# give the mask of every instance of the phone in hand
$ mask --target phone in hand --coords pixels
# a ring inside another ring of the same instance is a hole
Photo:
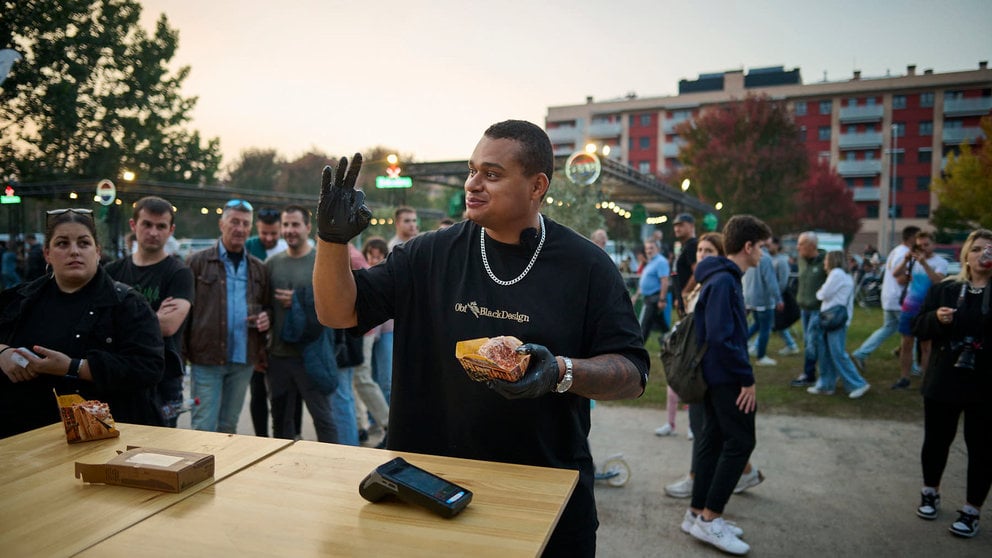
[[[25,347],[20,347],[12,351],[12,359],[19,367],[25,368],[30,362],[20,353],[26,353],[31,355],[37,358],[41,357],[31,350]]]

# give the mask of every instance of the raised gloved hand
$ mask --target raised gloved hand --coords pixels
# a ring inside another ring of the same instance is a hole
[[[364,205],[365,195],[363,191],[356,191],[354,187],[362,165],[362,155],[356,152],[349,167],[347,158],[341,157],[336,173],[331,166],[325,166],[322,173],[321,189],[317,212],[318,237],[325,241],[340,244],[346,244],[368,226],[372,214],[368,207]]]
[[[521,345],[516,349],[517,353],[531,355],[528,369],[520,380],[512,383],[497,379],[490,380],[488,386],[499,394],[508,399],[536,398],[553,391],[559,382],[559,367],[556,357],[544,346],[530,343]]]

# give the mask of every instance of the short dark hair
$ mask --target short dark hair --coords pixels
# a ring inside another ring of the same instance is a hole
[[[140,211],[144,210],[150,214],[155,215],[163,215],[168,213],[170,218],[170,225],[174,223],[175,211],[173,205],[163,198],[155,196],[147,196],[140,199],[135,203],[132,217],[136,221],[138,220]]]
[[[383,238],[376,236],[367,239],[362,248],[362,254],[367,258],[369,251],[375,249],[384,255],[384,256],[389,254],[388,243]]]
[[[902,231],[902,238],[904,242],[915,239],[916,235],[921,231],[920,227],[911,225],[905,227]]]
[[[485,132],[485,136],[492,139],[508,139],[518,141],[521,145],[517,152],[517,158],[524,170],[525,176],[530,176],[540,173],[544,173],[550,183],[554,169],[554,157],[552,145],[546,132],[535,124],[520,120],[507,120],[492,125]]]
[[[296,204],[291,204],[286,206],[282,209],[282,213],[289,213],[298,212],[303,216],[305,223],[309,224],[311,220],[311,213],[310,209],[300,205]]]
[[[258,209],[256,214],[259,221],[270,225],[279,223],[281,212],[277,209],[268,207]],[[285,208],[281,211],[285,211],[289,208]]]
[[[743,214],[733,216],[725,225],[723,231],[725,248],[728,255],[737,254],[743,250],[747,242],[757,242],[771,238],[773,233],[766,223],[751,215]]]

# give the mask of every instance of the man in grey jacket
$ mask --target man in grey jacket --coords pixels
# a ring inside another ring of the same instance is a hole
[[[775,360],[767,356],[766,351],[775,316],[775,311],[784,308],[781,293],[771,257],[763,246],[759,265],[748,269],[743,276],[743,289],[746,308],[751,312],[753,320],[747,332],[748,339],[758,334],[757,343],[753,347],[757,366],[773,366],[777,364]]]

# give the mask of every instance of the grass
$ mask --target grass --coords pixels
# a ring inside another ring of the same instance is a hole
[[[788,383],[800,375],[803,365],[803,355],[780,356],[776,352],[785,345],[779,335],[772,334],[767,353],[779,363],[775,367],[754,367],[759,412],[792,415],[806,415],[869,419],[886,419],[904,421],[917,421],[923,418],[923,404],[919,391],[920,379],[915,377],[909,390],[891,390],[890,386],[899,378],[898,360],[891,352],[899,345],[899,335],[894,335],[884,342],[869,358],[865,378],[873,387],[859,400],[850,400],[840,387],[833,396],[811,395],[803,388],[793,388]],[[667,386],[659,356],[659,343],[656,335],[647,344],[652,363],[646,391],[639,399],[603,403],[627,406],[664,409],[666,404]],[[883,323],[882,309],[856,307],[853,321],[847,333],[847,349],[851,353],[874,331]],[[793,337],[801,344],[801,327],[798,322],[793,327]]]

